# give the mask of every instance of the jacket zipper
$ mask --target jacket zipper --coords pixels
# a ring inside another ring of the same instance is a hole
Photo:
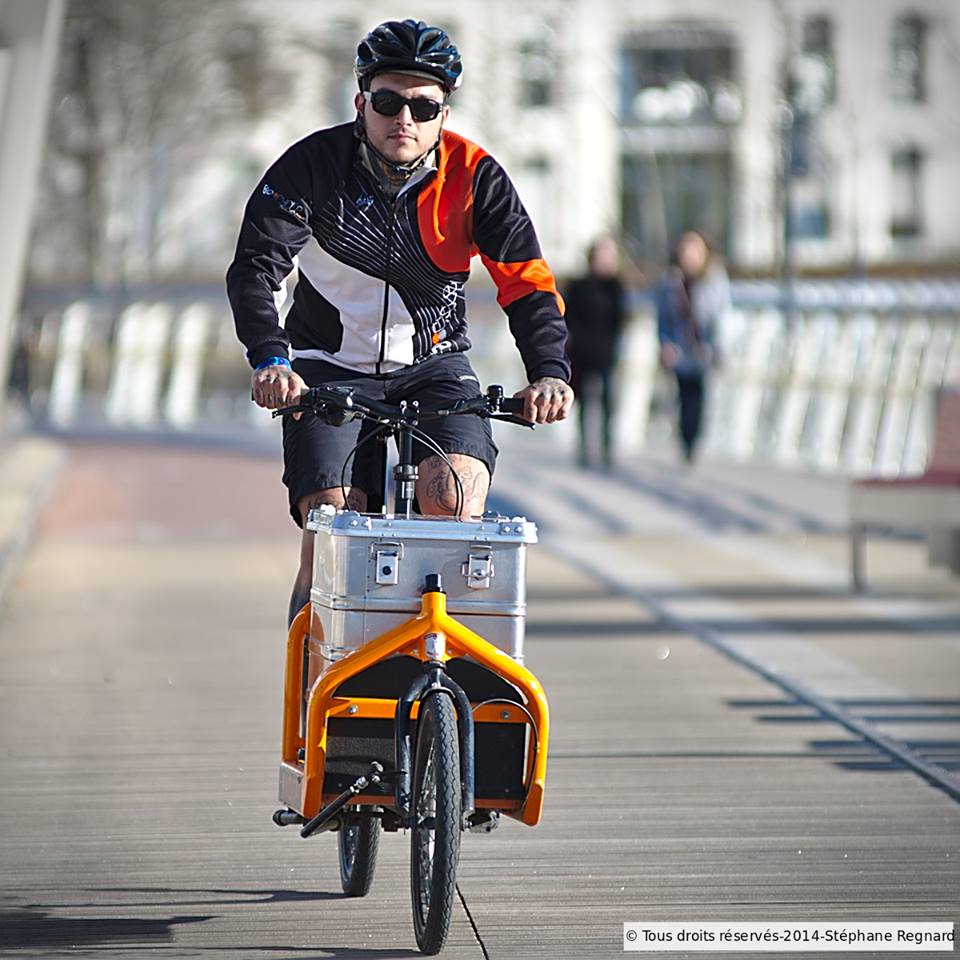
[[[379,356],[376,366],[376,374],[382,373],[381,367],[385,359],[387,322],[388,318],[390,285],[390,269],[395,228],[396,212],[396,198],[392,201],[387,201],[390,213],[388,225],[385,268],[385,283],[383,307],[381,326],[381,343]]]

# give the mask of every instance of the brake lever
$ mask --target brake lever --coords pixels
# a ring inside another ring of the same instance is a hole
[[[297,405],[276,409],[271,412],[271,416],[274,418],[288,414],[299,412],[306,412],[305,409],[298,404]]]
[[[513,414],[500,414],[490,413],[487,418],[510,423],[532,429],[536,429],[536,424]]]

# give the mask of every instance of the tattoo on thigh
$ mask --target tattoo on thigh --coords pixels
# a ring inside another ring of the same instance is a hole
[[[438,457],[432,457],[424,463],[427,482],[426,487],[427,499],[432,503],[450,512],[455,511],[457,498],[457,490],[451,469]]]
[[[318,508],[323,505],[332,505],[338,508],[346,507],[360,511],[366,508],[367,500],[366,493],[362,490],[355,488],[349,488],[345,501],[341,488],[337,487],[322,490],[302,499],[299,503],[304,522],[310,510]]]
[[[489,476],[487,470],[482,467],[473,471],[473,479],[471,485],[464,481],[464,490],[467,503],[472,513],[481,513],[483,508],[489,487]]]
[[[324,505],[330,505],[340,508],[343,503],[343,498],[339,491],[329,490],[324,490],[310,496],[302,498],[298,504],[304,524],[305,523],[311,510],[317,509]]]
[[[351,509],[363,512],[367,506],[367,496],[364,491],[353,487],[349,489],[347,497],[347,506]]]
[[[426,481],[425,493],[429,504],[420,504],[425,509],[434,506],[448,513],[455,513],[458,503],[458,487],[452,470],[440,457],[434,456],[423,461],[421,468]],[[475,465],[467,461],[458,465],[457,473],[462,489],[461,514],[467,516],[482,513],[489,484],[487,469],[481,464]]]

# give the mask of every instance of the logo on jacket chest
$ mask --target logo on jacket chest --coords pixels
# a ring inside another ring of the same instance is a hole
[[[356,203],[358,210],[365,211],[374,204],[375,200],[373,196],[362,194],[357,198]]]

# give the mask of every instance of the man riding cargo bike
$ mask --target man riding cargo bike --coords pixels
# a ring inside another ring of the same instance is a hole
[[[303,529],[300,564],[290,602],[281,794],[277,823],[303,823],[303,833],[337,829],[345,891],[362,895],[370,883],[379,829],[411,829],[415,928],[422,951],[437,952],[445,939],[461,828],[494,826],[499,810],[530,824],[538,820],[546,753],[546,702],[535,678],[522,667],[523,546],[534,539],[533,525],[522,519],[483,516],[496,457],[490,419],[551,423],[568,417],[573,400],[561,300],[526,212],[506,172],[485,150],[444,127],[462,72],[460,53],[441,29],[407,19],[378,25],[359,45],[354,67],[359,83],[355,121],[315,132],[291,147],[267,170],[248,203],[227,285],[238,333],[252,366],[252,399],[283,416],[284,479],[293,520]],[[530,382],[511,399],[494,387],[485,395],[469,362],[464,288],[473,255],[479,255],[495,284]],[[399,444],[394,513],[385,504],[386,440]],[[292,304],[281,327],[276,298],[294,269],[298,274]],[[512,568],[512,591],[493,602],[477,600]]]

